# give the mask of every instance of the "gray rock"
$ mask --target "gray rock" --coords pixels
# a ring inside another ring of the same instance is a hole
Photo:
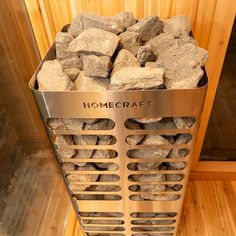
[[[110,18],[113,19],[115,22],[116,20],[117,25],[121,26],[121,28],[126,29],[126,28],[135,24],[136,24],[137,21],[134,16],[133,13],[129,12],[122,12]]]
[[[197,87],[200,80],[204,74],[204,72],[201,68],[200,66],[194,67],[191,66],[191,65],[181,64],[180,65],[176,65],[166,70],[165,77],[165,85],[167,89],[188,89]]]
[[[74,135],[73,138],[76,145],[96,145],[98,140],[98,136],[94,135]],[[77,153],[74,157],[75,158],[81,159],[90,158],[92,157],[94,150],[92,149],[79,149],[78,148]],[[80,163],[78,163],[78,166],[80,166]],[[84,164],[81,165],[84,166]]]
[[[57,145],[56,151],[60,157],[65,158],[69,158],[73,157],[76,153],[77,152],[73,149],[63,149],[62,146],[67,145],[74,145],[74,142],[72,136],[68,135],[55,135],[55,137],[54,144]]]
[[[167,33],[162,33],[146,42],[145,46],[146,45],[149,45],[156,56],[160,56],[163,53],[169,50],[171,47],[176,46],[181,46],[188,43],[191,43],[196,45],[196,41],[184,31],[177,31],[179,32]]]
[[[124,31],[124,27],[123,27],[115,20],[109,17],[105,17],[96,15],[92,13],[79,13],[74,19],[71,24],[68,30],[69,33],[76,37],[85,30],[89,29],[90,28],[95,28],[103,30],[116,34],[118,34]]]
[[[144,135],[129,135],[126,139],[127,144],[134,145],[135,145],[139,144],[144,137]],[[141,128],[140,124],[129,119],[130,120],[127,120],[126,124],[126,128],[133,130],[140,130]]]
[[[83,56],[85,55],[81,54],[79,54],[75,57],[69,58],[62,60],[60,60],[60,63],[64,71],[65,70],[75,68],[80,69],[78,70],[83,70]]]
[[[105,77],[103,78],[109,77],[109,73],[112,65],[110,57],[104,56],[100,56],[100,57],[93,55],[87,55],[89,56],[84,56],[83,61],[83,71],[86,76],[97,77]]]
[[[41,69],[37,75],[38,87],[39,90],[61,91],[63,91],[72,90],[73,86],[73,84],[70,80],[68,76],[63,72],[62,67],[59,62],[60,61],[54,60],[52,61],[45,61],[43,64]]]
[[[166,188],[165,189],[165,185],[141,185],[141,191],[148,192],[164,192]],[[147,200],[160,200],[158,199],[160,195],[150,194],[141,194],[140,197]]]
[[[156,158],[154,159],[166,158],[170,151],[170,149],[135,149],[129,151],[129,156],[132,158],[138,158],[147,159]],[[146,137],[142,140],[141,145],[168,145],[170,144],[168,140],[159,135],[146,135]],[[137,168],[140,170],[149,170],[158,168],[162,163],[160,162],[155,162],[147,163],[143,162],[145,163],[139,163],[137,164]]]
[[[138,182],[155,181],[161,182],[166,180],[165,177],[166,179],[165,175],[161,174],[142,174],[138,175],[131,175],[131,177],[133,180]]]
[[[85,124],[84,130],[110,130],[114,127],[114,123],[111,120],[107,119],[101,119],[103,120],[98,120],[98,121],[92,124]]]
[[[108,149],[96,149],[93,154],[92,158],[97,159],[105,159],[114,158],[116,156],[116,152],[114,150]],[[112,141],[112,136],[106,135],[99,137],[98,144],[99,145],[110,145],[114,143],[113,139]],[[95,163],[96,166],[103,169],[107,169],[111,168],[111,171],[114,166],[112,167],[110,163]]]
[[[195,122],[195,118],[191,117],[174,117],[174,119],[173,119],[175,124],[178,129],[187,129],[191,128],[194,124]]]
[[[102,55],[111,57],[115,51],[118,45],[119,41],[119,37],[116,35],[112,33],[103,30],[92,28],[91,28],[84,31],[76,38],[69,44],[68,50],[72,52],[83,52],[90,53],[98,55]]]
[[[118,182],[120,178],[119,177],[118,175],[110,174],[101,174],[99,180],[99,182],[109,182],[113,183],[114,182]]]
[[[72,163],[68,163],[70,162],[66,163],[62,163],[61,166],[62,164],[62,169],[68,171],[75,170],[75,165]]]
[[[174,16],[168,19],[164,20],[164,26],[163,31],[166,32],[173,32],[184,31],[188,34],[190,33],[191,27],[191,22],[189,18],[185,16]]]
[[[166,174],[166,180],[169,182],[178,182],[182,180],[183,176],[180,174]],[[167,185],[170,187],[174,187],[176,185]],[[169,169],[171,169],[170,167]]]
[[[176,45],[172,47],[164,53],[161,54],[158,58],[156,62],[158,67],[159,66],[163,66],[166,70],[166,72],[177,65],[179,66],[182,65],[187,65],[192,66],[192,68],[200,67],[204,65],[206,61],[208,54],[206,50],[202,48],[200,48],[195,45],[191,43],[186,43],[188,44],[180,45]]]
[[[131,31],[140,33],[141,40],[146,41],[147,41],[152,38],[161,33],[162,33],[163,29],[163,22],[156,16],[149,16],[151,17],[147,17],[140,20],[136,24],[132,26],[127,28],[127,31]]]
[[[71,68],[67,69],[63,69],[64,73],[69,77],[71,81],[75,81],[79,75],[79,73],[82,71],[78,68]]]
[[[84,72],[81,72],[76,80],[75,79],[74,86],[74,90],[75,90],[83,92],[92,92],[105,91],[108,89],[109,85],[109,79],[100,78],[96,78],[90,77],[84,75]]]
[[[146,118],[136,119],[138,118],[134,119],[134,120],[138,122],[143,124],[147,124],[155,122],[159,122],[162,118],[161,117],[159,118]]]
[[[184,149],[176,148],[174,149],[172,149],[168,156],[168,158],[179,158],[184,157],[188,154],[188,150]],[[192,139],[190,134],[181,134],[177,139],[175,142],[175,144],[187,144]],[[186,165],[186,163],[184,162],[169,162],[169,166],[174,167],[176,169],[184,169]]]
[[[74,39],[72,35],[68,33],[64,32],[58,32],[56,36],[55,42],[56,48],[56,55],[57,59],[64,59],[74,57],[77,55],[74,53],[69,52],[68,49],[69,43]]]
[[[163,81],[164,69],[160,68],[137,67],[136,67],[127,67],[113,74],[111,78],[110,89],[115,90],[122,90],[139,89],[143,90],[146,89],[160,88],[163,84]]]
[[[151,130],[169,129],[175,129],[177,128],[172,118],[162,118],[162,120],[156,122],[152,122],[150,123],[144,124],[144,129]]]
[[[80,119],[74,118],[76,119],[62,118],[52,118],[48,121],[48,125],[51,129],[55,130],[59,129],[58,130],[66,129],[67,130],[82,130],[84,126],[84,124],[82,120]]]
[[[119,45],[119,49],[125,49],[129,51],[135,56],[136,56],[139,48],[141,44],[140,34],[137,32],[131,32],[127,31],[119,35],[120,40]]]
[[[150,45],[145,45],[147,46],[141,46],[138,51],[137,56],[138,61],[141,66],[144,66],[146,62],[151,62],[156,61],[157,57],[153,52]]]
[[[121,49],[123,50],[120,50],[113,64],[111,76],[118,71],[126,67],[138,67],[140,66],[136,57],[130,52],[125,49]]]

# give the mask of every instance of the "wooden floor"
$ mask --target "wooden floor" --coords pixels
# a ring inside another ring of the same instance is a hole
[[[178,236],[236,236],[236,181],[230,181],[226,182],[220,181],[190,181],[188,186],[183,209],[180,222]],[[64,236],[81,236],[83,235],[76,220],[75,215],[72,209],[67,220],[66,229]]]
[[[227,53],[226,56],[222,72],[215,99],[211,115],[204,142],[202,153],[202,159],[213,160],[236,160],[236,124],[235,120],[236,114],[236,69],[235,65],[236,59],[236,52],[232,53]]]

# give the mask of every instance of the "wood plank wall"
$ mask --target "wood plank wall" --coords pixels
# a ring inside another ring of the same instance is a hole
[[[42,127],[36,107],[28,87],[28,82],[40,61],[40,56],[28,16],[24,1],[25,0],[1,0],[0,3],[0,96],[9,114],[18,134],[19,138],[30,139],[37,137],[40,138],[45,138],[44,131]]]
[[[192,21],[194,35],[200,46],[203,47],[209,51],[209,58],[206,67],[208,75],[210,81],[204,109],[204,113],[197,141],[193,163],[193,169],[197,169],[198,165],[198,161],[208,122],[223,63],[236,11],[236,0],[114,0],[110,1],[104,0],[60,0],[60,4],[57,0],[25,0],[41,55],[44,56],[56,35],[56,32],[60,30],[62,26],[70,22],[73,17],[80,11],[90,11],[98,14],[107,16],[115,14],[121,11],[129,11],[133,12],[135,16],[139,18],[149,15],[158,15],[162,18],[166,18],[175,15],[187,15]]]

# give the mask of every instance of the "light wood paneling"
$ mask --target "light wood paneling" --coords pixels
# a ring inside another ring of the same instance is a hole
[[[178,232],[177,236],[231,236],[236,235],[236,206],[235,202],[236,196],[236,181],[190,181],[186,191],[185,201],[182,213]],[[67,219],[66,230],[64,236],[81,236],[83,235],[79,227],[78,222],[74,220],[76,219],[75,214],[72,214],[73,211],[71,207],[71,212]]]
[[[37,0],[41,11],[36,13],[42,15],[35,20],[35,13],[32,12],[31,1],[25,0],[36,36],[38,42],[41,42],[41,37],[46,34],[48,38],[48,45],[44,44],[40,50],[42,57],[53,41],[56,32],[60,30],[63,25],[69,22],[79,12],[89,11],[103,15],[112,15],[121,11],[129,11],[133,12],[135,16],[139,18],[149,15],[158,15],[162,18],[166,18],[175,15],[186,15],[192,20],[193,26],[193,32],[200,46],[206,48],[209,52],[209,58],[206,67],[209,78],[209,89],[206,98],[205,106],[194,155],[193,166],[194,171],[197,167],[202,146],[207,126],[219,79],[229,38],[235,15],[236,7],[236,1],[232,0],[171,0],[116,0],[112,1],[98,0],[72,0],[70,1],[62,0],[59,5],[57,0]],[[44,30],[41,34],[38,30],[38,24],[40,27],[44,25]]]
[[[44,131],[42,127],[41,122],[28,86],[28,83],[37,66],[40,61],[40,56],[38,52],[37,47],[25,6],[23,0],[1,0],[0,3],[0,79],[0,92],[2,100],[12,120],[19,137],[22,138],[44,137]]]

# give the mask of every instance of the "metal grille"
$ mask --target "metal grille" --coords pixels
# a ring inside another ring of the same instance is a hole
[[[174,90],[140,91],[129,91],[83,92],[72,91],[68,92],[42,92],[37,90],[36,75],[40,68],[41,64],[30,82],[30,86],[52,142],[54,150],[105,150],[112,155],[107,158],[87,159],[63,158],[57,155],[57,160],[61,168],[64,179],[75,210],[86,235],[104,235],[161,236],[176,235],[177,228],[179,220],[189,173],[192,155],[204,102],[207,85],[207,78],[202,78],[201,87],[194,89]],[[112,124],[110,130],[84,130],[62,129],[53,130],[48,127],[48,122],[53,118],[61,118],[102,119]],[[130,129],[127,125],[127,119],[155,118],[162,117],[169,121],[175,117],[190,117],[195,119],[193,126],[187,129],[180,129],[169,127],[156,127],[137,129]],[[109,145],[53,145],[54,138],[61,135],[113,136],[113,142]],[[189,136],[189,143],[158,145],[133,145],[129,141],[132,135],[161,135],[166,137],[177,136],[184,134]],[[142,158],[144,151],[150,152],[157,150],[168,150],[170,149],[184,154],[176,158]],[[63,170],[63,164],[68,163],[78,164],[83,162],[90,163],[100,166],[107,165],[111,166],[110,170],[98,169],[84,170],[80,167],[76,170]],[[160,165],[162,168],[151,170],[137,169],[137,165],[147,165]],[[54,59],[54,48],[52,48],[45,59]],[[90,175],[90,181],[85,182],[81,180],[83,175]],[[170,163],[180,163],[179,168]],[[103,186],[107,186],[106,191],[103,191]],[[90,185],[89,189],[85,188]],[[95,178],[92,176],[100,176]]]

